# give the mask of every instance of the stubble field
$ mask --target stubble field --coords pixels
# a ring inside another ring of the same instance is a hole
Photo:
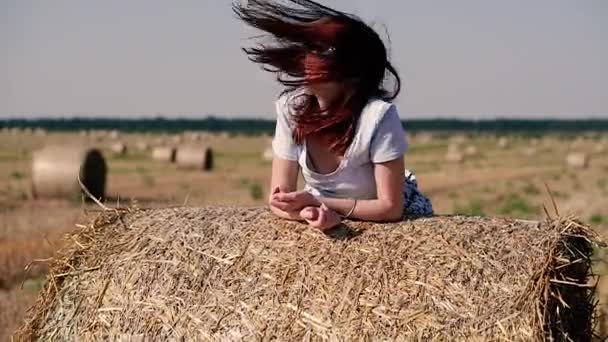
[[[140,206],[259,206],[265,203],[269,186],[270,162],[261,157],[271,141],[268,136],[247,137],[222,134],[194,133],[178,135],[46,133],[42,132],[0,131],[0,341],[5,340],[20,323],[27,309],[33,302],[44,280],[46,270],[44,260],[63,244],[62,235],[94,217],[99,209],[95,204],[84,203],[79,199],[34,199],[31,190],[32,155],[35,150],[50,144],[87,144],[102,149],[108,166],[107,205],[131,205],[134,200]],[[554,209],[546,184],[550,190],[561,214],[574,214],[605,236],[608,229],[608,135],[595,134],[575,136],[548,135],[536,137],[507,136],[501,139],[490,135],[441,135],[417,134],[409,137],[410,149],[406,156],[406,167],[416,173],[420,187],[431,199],[437,214],[454,214],[505,216],[541,220],[546,216],[543,206],[553,215]],[[207,146],[213,150],[213,171],[179,170],[174,164],[151,160],[149,149],[143,149],[144,142],[149,147],[157,145],[184,145]],[[587,168],[577,168],[566,165],[566,155],[576,152],[587,153],[590,162]],[[109,147],[116,142],[125,143],[128,149],[126,154],[114,154]],[[448,150],[462,154],[464,161],[454,163],[445,159]],[[597,273],[604,273],[603,251],[598,251]],[[604,291],[600,282],[600,304],[608,303],[608,291]]]

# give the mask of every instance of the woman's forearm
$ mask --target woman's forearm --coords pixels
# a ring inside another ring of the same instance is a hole
[[[318,201],[325,204],[326,206],[344,216],[350,212],[355,204],[354,209],[349,217],[361,220],[372,221],[396,221],[402,218],[403,202],[392,202],[385,200],[378,199],[366,200],[360,200],[356,201],[356,206],[354,199],[341,199],[322,197],[317,197]]]

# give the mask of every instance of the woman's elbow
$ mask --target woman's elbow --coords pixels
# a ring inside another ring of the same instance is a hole
[[[388,203],[384,212],[384,220],[388,222],[392,222],[401,220],[402,219],[403,211],[403,203],[393,202],[389,203]]]

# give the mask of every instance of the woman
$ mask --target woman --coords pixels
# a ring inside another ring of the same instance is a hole
[[[404,169],[403,155],[408,147],[396,107],[390,101],[394,100],[400,91],[400,79],[395,69],[388,60],[386,48],[376,32],[355,16],[338,11],[309,0],[274,1],[270,0],[250,0],[245,4],[234,4],[233,8],[237,16],[246,23],[271,35],[272,41],[253,48],[244,49],[251,61],[263,65],[264,70],[276,73],[278,81],[286,87],[276,103],[277,124],[272,146],[274,153],[269,204],[273,213],[285,219],[306,221],[313,227],[324,230],[337,226],[344,218],[374,221],[396,221],[404,217],[433,215],[431,202],[418,191],[415,178]],[[389,74],[393,76],[395,83],[393,91],[385,90],[384,81]],[[297,191],[298,175],[301,171],[305,184],[304,190]]]

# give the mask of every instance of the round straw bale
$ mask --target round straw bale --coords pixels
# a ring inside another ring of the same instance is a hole
[[[274,156],[274,154],[273,150],[271,146],[268,146],[264,151],[262,155],[262,160],[265,161],[272,161]]]
[[[206,147],[183,146],[178,149],[176,155],[176,163],[179,168],[188,169],[196,169],[208,171],[212,170],[213,166],[213,153],[210,147]]]
[[[150,147],[148,143],[145,141],[138,141],[135,146],[138,151],[143,152],[147,151]]]
[[[161,146],[165,144],[165,139],[162,137],[158,137],[154,139],[153,142],[154,145]]]
[[[448,146],[447,152],[445,156],[445,160],[450,163],[460,163],[464,162],[465,156],[461,151],[460,148],[460,144],[458,143],[451,143]]]
[[[524,155],[525,156],[530,157],[535,156],[538,152],[536,147],[529,146],[529,147],[524,148],[522,152]]]
[[[433,134],[429,132],[422,132],[415,135],[413,141],[414,141],[418,144],[429,144],[433,142],[434,138]]]
[[[128,149],[126,144],[121,142],[115,142],[117,143],[113,143],[110,147],[111,151],[116,155],[126,155]]]
[[[170,138],[170,141],[175,144],[179,144],[183,142],[183,137],[180,135],[175,135]]]
[[[497,145],[500,149],[504,149],[508,148],[509,144],[509,142],[507,138],[505,137],[500,137],[498,140]]]
[[[475,156],[478,154],[478,150],[476,146],[472,145],[466,146],[464,154],[467,156]]]
[[[567,155],[566,159],[566,163],[568,167],[575,168],[587,168],[589,165],[589,157],[587,154],[583,153],[571,153]]]
[[[450,163],[463,163],[465,159],[464,154],[460,152],[448,152],[445,157],[445,160]]]
[[[465,143],[467,140],[467,139],[466,135],[460,134],[455,134],[450,137],[450,142],[457,145],[461,145]]]
[[[152,153],[152,159],[158,161],[168,162],[172,163],[175,162],[176,158],[176,149],[175,147],[167,146],[161,146],[153,148]]]
[[[117,130],[112,130],[107,134],[110,139],[115,140],[119,139],[120,137],[120,132]]]
[[[35,152],[33,156],[32,171],[32,193],[36,198],[61,197],[72,198],[81,192],[81,188],[78,182],[78,177],[95,198],[104,198],[105,191],[107,167],[103,156],[99,150],[85,147],[52,145]]]
[[[18,334],[19,340],[125,340],[135,336],[142,340],[333,340],[340,341],[363,340],[511,340],[518,341],[541,340],[590,340],[593,322],[593,287],[588,285],[593,247],[598,238],[587,228],[569,218],[538,222],[486,217],[434,217],[387,224],[346,221],[344,225],[323,234],[304,224],[275,218],[267,209],[215,208],[181,208],[108,212],[69,238],[71,245],[57,254],[51,265],[48,281]]]
[[[40,128],[36,128],[35,130],[34,128],[33,134],[36,136],[42,137],[47,136],[47,131],[44,129]]]
[[[192,132],[184,132],[184,138],[192,142],[196,142],[201,140],[201,134],[198,132],[190,131]]]

